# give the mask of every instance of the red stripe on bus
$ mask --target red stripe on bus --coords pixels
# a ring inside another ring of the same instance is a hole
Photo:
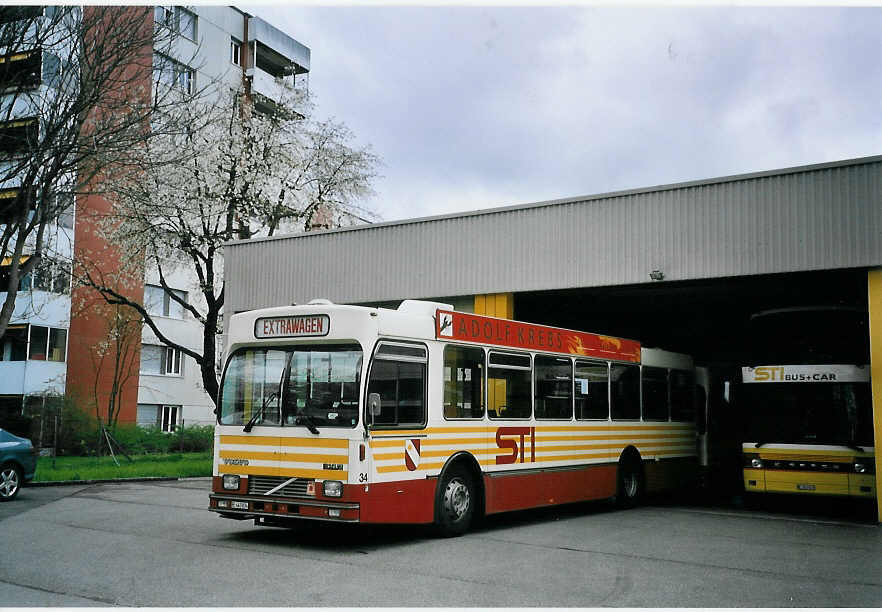
[[[366,485],[344,485],[344,501],[360,503],[360,521],[366,523],[431,523],[434,519],[434,501],[437,479],[420,479]]]
[[[568,503],[613,497],[616,492],[616,475],[617,467],[614,463],[576,469],[531,472],[525,474],[509,473],[504,475],[492,476],[485,474],[484,479],[486,495],[486,514]]]

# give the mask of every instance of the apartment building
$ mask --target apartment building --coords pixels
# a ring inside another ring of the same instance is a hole
[[[93,396],[101,407],[107,396],[110,379],[100,372],[96,360],[99,345],[107,351],[108,322],[90,312],[89,300],[71,296],[69,263],[79,245],[99,253],[103,239],[91,224],[77,221],[85,210],[97,210],[114,204],[94,196],[82,197],[50,226],[51,252],[57,254],[58,264],[48,263],[32,278],[23,279],[12,323],[0,346],[0,418],[56,395]],[[243,88],[257,111],[268,111],[282,95],[284,86],[307,87],[311,50],[264,20],[230,6],[157,6],[144,14],[154,28],[164,28],[173,34],[174,44],[153,53],[153,86],[176,86],[187,92],[204,91],[220,94]],[[214,404],[203,388],[198,364],[178,350],[162,345],[146,325],[140,332],[140,345],[127,355],[139,364],[131,376],[125,377],[120,395],[119,421],[159,426],[168,432],[180,424],[209,424],[214,422]],[[132,288],[166,336],[201,353],[201,325],[161,287],[155,270],[146,269],[143,287]],[[53,54],[35,53],[22,60],[35,64],[26,72],[32,92],[39,96],[47,86],[48,73],[55,68]],[[199,306],[198,281],[185,269],[180,269],[164,279],[178,297]],[[0,127],[0,136],[4,130],[38,129],[39,121],[24,109]],[[0,211],[3,199],[16,197],[15,184],[0,185]],[[52,11],[52,7],[28,7],[23,14]],[[0,20],[15,18],[16,13],[0,13]],[[110,255],[106,266],[115,265]],[[0,82],[0,104],[4,91]]]

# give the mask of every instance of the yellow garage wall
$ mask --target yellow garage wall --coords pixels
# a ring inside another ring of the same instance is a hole
[[[868,271],[868,297],[870,340],[871,360],[871,376],[874,422],[874,437],[876,476],[876,489],[878,520],[882,524],[882,269],[876,269]]]
[[[475,314],[507,319],[513,319],[513,293],[508,293],[475,295],[474,312]],[[502,380],[491,379],[488,383],[488,410],[496,416],[503,416],[506,403],[506,381]]]
[[[513,319],[513,293],[499,293],[497,294],[491,294],[475,295],[474,312],[476,314],[490,316],[507,319]]]

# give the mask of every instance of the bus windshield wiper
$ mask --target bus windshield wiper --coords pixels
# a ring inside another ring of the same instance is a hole
[[[254,414],[245,426],[243,430],[245,432],[250,432],[258,420],[262,420],[265,410],[270,401],[271,401],[277,396],[277,392],[273,391],[270,395],[266,397],[262,403],[260,410]]]
[[[305,425],[311,434],[317,435],[320,433],[313,420],[308,415],[300,413],[302,414],[297,415],[295,419],[295,425]]]

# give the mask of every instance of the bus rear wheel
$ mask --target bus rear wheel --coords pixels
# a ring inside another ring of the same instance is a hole
[[[630,508],[636,506],[642,497],[644,492],[643,472],[640,460],[635,457],[626,457],[620,463],[618,469],[618,479],[616,501],[619,506],[625,508]]]
[[[470,526],[474,515],[477,497],[473,480],[466,470],[460,467],[453,467],[444,474],[439,487],[436,502],[436,527],[439,534],[445,537],[457,536],[463,534]]]

